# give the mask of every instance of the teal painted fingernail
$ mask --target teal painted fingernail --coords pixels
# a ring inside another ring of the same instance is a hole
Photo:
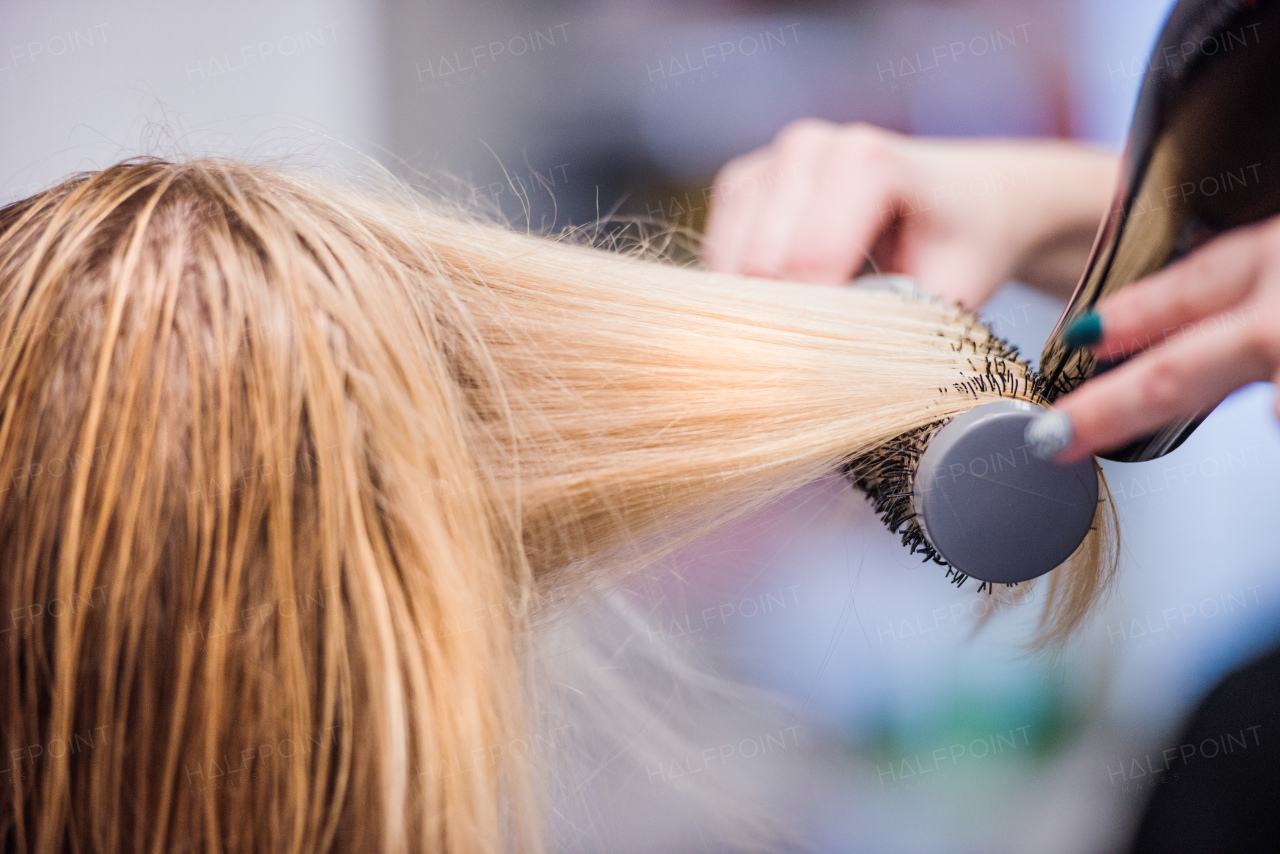
[[[1066,413],[1058,411],[1049,411],[1036,416],[1028,422],[1024,432],[1024,439],[1031,453],[1039,459],[1049,460],[1072,443],[1073,431],[1070,418]]]
[[[1101,340],[1103,336],[1100,316],[1095,311],[1086,311],[1080,315],[1069,324],[1064,333],[1064,343],[1068,348],[1077,349],[1091,346]]]

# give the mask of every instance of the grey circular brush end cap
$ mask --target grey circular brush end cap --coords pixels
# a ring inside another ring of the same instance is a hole
[[[1091,529],[1098,498],[1098,478],[1092,458],[1066,466],[1034,457],[1025,444],[1024,433],[1027,423],[1044,409],[1022,401],[999,401],[979,406],[954,418],[934,435],[919,462],[913,484],[913,502],[917,520],[929,544],[954,568],[980,581],[1014,583],[1036,578],[1059,565],[1073,553]]]

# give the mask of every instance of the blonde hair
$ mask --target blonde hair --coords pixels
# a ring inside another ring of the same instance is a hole
[[[328,186],[288,172],[230,162],[137,160],[72,179],[0,212],[0,466],[8,480],[0,507],[0,613],[12,615],[0,676],[0,736],[12,761],[0,826],[7,851],[539,851],[544,807],[532,762],[495,747],[521,740],[531,716],[522,665],[535,627],[559,599],[621,567],[640,565],[717,521],[758,506],[900,436],[1012,391],[951,388],[986,371],[992,337],[960,310],[885,293],[824,289],[719,276],[517,233]],[[1095,537],[1075,567],[1053,574],[1045,636],[1063,638],[1098,598],[1108,571]],[[1026,380],[1026,366],[1009,358],[1004,368]]]

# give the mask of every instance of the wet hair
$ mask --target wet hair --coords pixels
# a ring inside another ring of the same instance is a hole
[[[969,315],[944,305],[854,289],[825,289],[717,275],[525,234],[328,184],[286,170],[211,159],[177,163],[144,159],[77,176],[0,212],[0,614],[9,615],[0,658],[0,734],[13,769],[1,783],[0,833],[6,851],[205,851],[538,852],[546,842],[545,802],[533,760],[493,746],[518,743],[536,718],[527,665],[535,634],[567,596],[646,563],[718,522],[755,508],[900,436],[1008,392],[954,393],[954,383],[987,370],[961,340],[990,337]],[[1064,637],[1096,601],[1108,574],[1096,537],[1050,586],[1045,620],[1051,637]]]

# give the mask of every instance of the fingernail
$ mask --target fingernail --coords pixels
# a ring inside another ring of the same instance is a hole
[[[1040,459],[1049,460],[1071,444],[1073,436],[1071,421],[1066,413],[1058,411],[1049,411],[1038,415],[1028,422],[1024,432],[1024,439],[1031,453]]]
[[[1083,313],[1073,320],[1064,331],[1064,343],[1068,348],[1077,349],[1091,346],[1102,339],[1102,327],[1100,315],[1091,310]]]

